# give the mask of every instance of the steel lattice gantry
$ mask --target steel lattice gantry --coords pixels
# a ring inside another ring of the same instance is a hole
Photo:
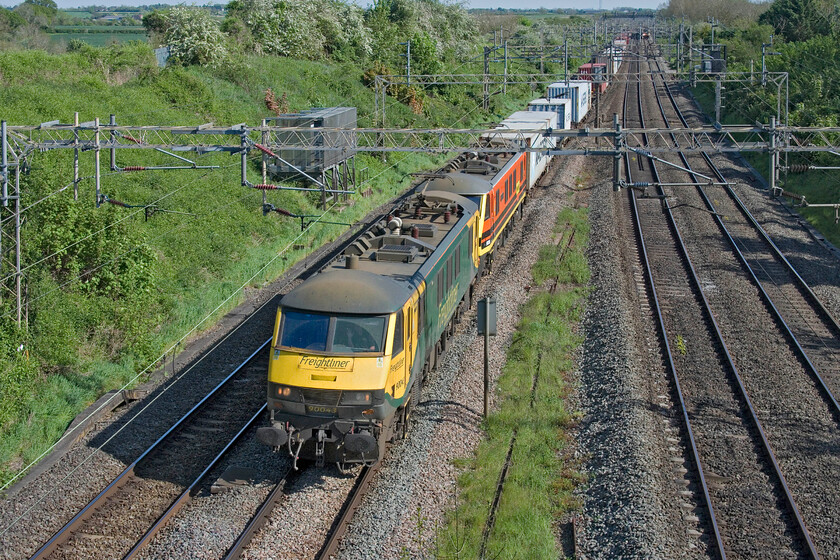
[[[250,127],[245,124],[218,126],[211,123],[188,126],[128,126],[112,124],[95,122],[78,124],[43,123],[35,126],[10,126],[3,122],[0,173],[2,192],[0,199],[0,293],[4,301],[14,300],[19,321],[21,316],[20,211],[19,177],[21,169],[35,153],[56,150],[74,150],[74,183],[78,184],[78,156],[87,152],[93,153],[97,203],[102,201],[100,161],[103,149],[109,153],[112,171],[134,170],[115,166],[116,153],[126,150],[153,150],[166,153],[185,162],[178,169],[204,169],[180,154],[227,153],[241,157],[241,184],[254,188],[247,178],[248,157],[260,158],[267,152],[310,150],[352,152],[500,153],[512,150],[508,143],[492,142],[499,129],[456,129],[322,128],[324,135],[314,138],[309,127],[278,127],[265,124]],[[774,117],[768,125],[730,125],[678,128],[623,129],[617,123],[611,128],[588,128],[550,131],[544,134],[558,138],[558,148],[548,151],[553,155],[585,155],[618,158],[630,151],[638,154],[695,153],[721,153],[762,152],[770,154],[771,183],[779,164],[779,154],[798,152],[840,152],[840,127],[800,127],[778,126]],[[511,134],[521,134],[523,146],[535,130],[503,130],[508,142]],[[592,138],[605,138],[607,143],[593,148]],[[649,147],[643,151],[633,146],[645,145],[641,135],[647,135]],[[617,174],[613,178],[616,189],[624,185]],[[546,151],[525,147],[518,147],[528,151]],[[283,138],[282,146],[271,140]],[[323,138],[331,139],[325,146]]]

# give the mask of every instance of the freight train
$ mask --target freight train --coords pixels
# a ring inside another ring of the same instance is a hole
[[[504,121],[497,130],[481,138],[481,144],[499,149],[498,155],[461,154],[438,172],[429,175],[385,219],[354,241],[342,254],[282,298],[276,316],[268,375],[268,406],[271,424],[257,429],[258,440],[278,450],[285,449],[297,464],[298,459],[313,461],[319,466],[334,462],[341,471],[355,464],[373,464],[383,457],[386,442],[404,436],[424,378],[436,368],[463,310],[472,305],[476,281],[492,269],[493,257],[548,162],[547,152],[556,141],[544,133],[558,127],[558,114],[553,107],[537,111],[519,111]],[[568,103],[555,108],[561,112],[559,129],[568,121]],[[545,148],[546,152],[524,152],[523,146]]]

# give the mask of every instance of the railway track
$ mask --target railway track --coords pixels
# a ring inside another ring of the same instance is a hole
[[[709,546],[720,557],[820,557],[816,549],[753,404],[719,327],[673,215],[670,201],[661,185],[652,197],[630,193],[629,200],[633,210],[655,310],[663,340],[664,351],[682,412],[696,483],[702,490],[704,511],[692,516],[705,530],[713,544]],[[644,125],[643,84],[653,84],[643,77],[637,84],[629,84],[625,97],[625,126]],[[639,158],[635,162],[628,158],[625,163],[629,179],[657,184],[661,182],[655,160]],[[633,123],[626,113],[631,106],[638,110],[638,122]]]
[[[142,550],[184,506],[206,476],[243,438],[264,414],[266,408],[264,387],[267,368],[267,339],[229,375],[140,455],[33,554],[31,558],[131,558],[142,555]],[[317,250],[287,273],[287,289],[321,268],[356,239],[374,226],[384,217],[383,209],[397,203],[414,190],[409,190],[370,215],[336,241]],[[271,494],[275,498],[255,516],[256,523],[248,527],[229,551],[241,550],[268,514],[292,476],[285,476]]]
[[[236,541],[230,548],[224,556],[225,560],[235,560],[240,559],[253,539],[269,519],[276,506],[280,503],[284,490],[293,484],[296,478],[297,470],[290,468],[272,490],[250,520]]]
[[[766,299],[812,367],[815,378],[836,412],[840,413],[837,397],[840,393],[840,365],[836,359],[840,352],[840,326],[748,210],[710,156],[704,153],[691,159],[704,167],[715,180],[724,184],[722,190],[726,196],[711,198],[696,174],[693,179],[698,183],[696,190],[731,244],[740,254]],[[659,103],[664,119],[670,108],[683,126],[690,126],[679,106],[669,85],[663,79],[661,89],[667,97],[668,104]],[[688,156],[681,154],[683,164],[692,169]]]
[[[381,462],[371,467],[362,467],[335,518],[329,528],[323,543],[315,556],[316,560],[327,560],[334,557],[338,551],[343,537],[346,533],[363,498],[370,487],[374,476],[378,470]],[[281,503],[286,489],[293,486],[299,472],[291,468],[275,486],[252,517],[238,539],[230,548],[224,556],[224,560],[236,560],[243,557],[247,552],[252,541],[256,538],[260,531],[268,522],[275,507]]]
[[[329,560],[338,552],[341,541],[348,529],[355,513],[361,504],[363,498],[370,488],[374,476],[383,462],[379,461],[373,467],[363,466],[353,487],[344,502],[328,533],[323,545],[315,557],[318,560]]]
[[[259,386],[267,366],[267,356],[264,351],[270,340],[265,342],[128,467],[33,555],[33,559],[60,558],[133,558],[143,547],[189,499],[190,493],[225,454],[262,415],[265,406]]]
[[[710,286],[730,285],[739,292],[735,300],[718,290],[708,289],[708,298],[732,353],[744,374],[746,388],[757,409],[770,443],[802,516],[801,523],[813,537],[812,555],[830,558],[840,558],[840,475],[840,410],[836,397],[836,357],[840,348],[840,332],[834,320],[745,208],[719,168],[706,156],[690,158],[682,156],[680,162],[693,173],[689,175],[698,185],[685,189],[665,188],[669,196],[677,196],[683,204],[679,221],[687,225],[703,227],[702,222],[710,223],[701,232],[720,231],[719,239],[712,244],[693,235],[687,249],[694,255],[704,255],[698,270]],[[668,96],[655,95],[663,120],[673,122],[666,108],[675,114],[681,125],[688,125],[667,84],[659,89]],[[710,195],[712,187],[704,186],[697,170],[725,185]],[[735,258],[722,256],[729,251]]]

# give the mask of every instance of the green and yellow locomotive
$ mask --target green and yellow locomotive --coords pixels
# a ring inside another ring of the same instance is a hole
[[[453,193],[434,191],[415,194],[383,223],[354,242],[341,257],[283,297],[277,314],[268,379],[268,401],[272,425],[258,429],[259,440],[276,448],[285,447],[294,458],[313,460],[318,464],[336,462],[340,468],[353,463],[374,463],[383,457],[385,440],[404,434],[410,409],[416,402],[422,377],[434,366],[455,312],[469,299],[478,268],[478,205]]]

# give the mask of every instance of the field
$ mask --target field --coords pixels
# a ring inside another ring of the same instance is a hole
[[[64,10],[63,12],[73,17],[81,19],[91,19],[93,16],[92,12],[79,10],[80,11],[72,10]]]
[[[94,46],[100,47],[118,43],[126,43],[132,41],[146,41],[148,36],[144,27],[140,26],[89,25],[58,25],[53,27],[53,32],[49,34],[51,41],[55,44],[63,43],[65,45],[72,39],[78,39]]]
[[[101,47],[117,43],[125,43],[133,41],[146,41],[148,37],[145,32],[101,33],[68,32],[66,33],[56,33],[50,34],[50,40],[54,43],[62,43],[66,45],[72,39],[78,39],[87,43],[93,46]]]

